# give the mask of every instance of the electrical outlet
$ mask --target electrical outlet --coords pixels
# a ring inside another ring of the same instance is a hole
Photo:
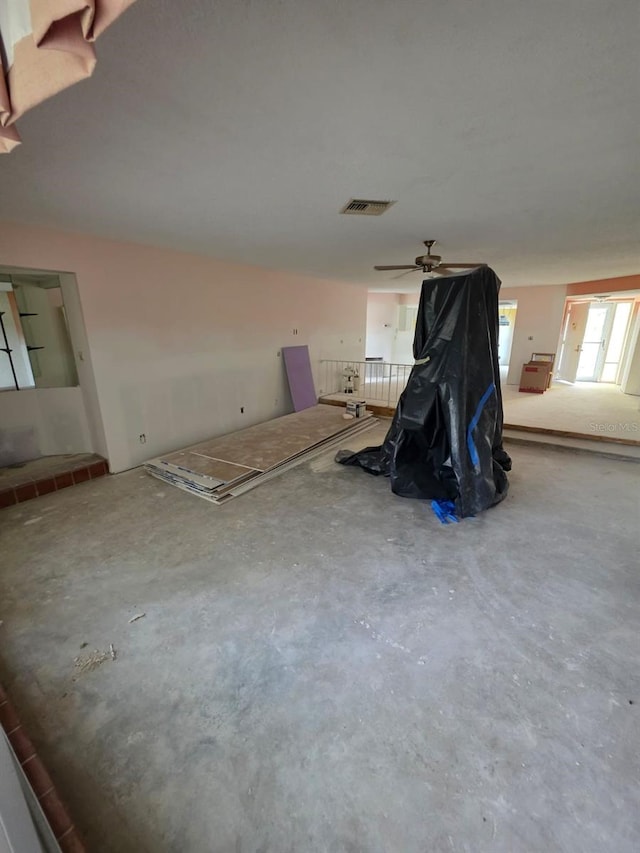
[[[146,438],[146,434],[143,433],[139,435],[139,441],[141,444],[145,444],[147,439]]]

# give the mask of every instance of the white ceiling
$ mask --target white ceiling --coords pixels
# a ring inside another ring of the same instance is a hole
[[[94,77],[37,108],[19,123],[24,145],[0,159],[1,217],[189,250],[238,261],[361,282],[380,290],[412,291],[422,279],[416,273],[398,280],[372,270],[374,264],[410,263],[423,249],[421,240],[434,237],[444,258],[489,262],[507,286],[565,282],[640,273],[640,9],[637,0],[548,0],[515,3],[508,0],[262,0],[141,0],[97,42],[99,61]],[[353,196],[398,200],[382,218],[340,216],[338,210]]]

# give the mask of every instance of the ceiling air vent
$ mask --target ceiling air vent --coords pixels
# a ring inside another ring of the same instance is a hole
[[[391,206],[395,203],[394,201],[378,200],[352,199],[339,211],[344,214],[355,215],[380,216]]]

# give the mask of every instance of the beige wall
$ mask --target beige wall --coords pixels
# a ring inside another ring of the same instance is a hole
[[[394,358],[394,347],[397,331],[398,319],[399,295],[392,293],[369,293],[367,303],[366,352],[366,356],[372,358],[381,357],[387,362],[392,362]]]
[[[398,363],[411,365],[414,363],[413,348],[413,342],[415,334],[415,326],[408,330],[398,330],[394,348],[394,361]],[[400,295],[400,304],[409,307],[417,307],[420,299],[420,292]]]
[[[125,470],[161,452],[274,417],[292,410],[279,349],[285,345],[308,344],[316,377],[320,358],[361,360],[364,356],[367,293],[364,287],[222,262],[190,254],[6,223],[0,225],[0,257],[6,266],[75,272],[81,306],[74,306],[84,317],[86,336],[81,362],[76,354],[81,386],[86,392],[94,438],[101,453],[101,431],[112,471]],[[95,383],[81,372],[91,367]],[[74,320],[68,317],[75,349]],[[146,434],[146,445],[138,442],[141,433]]]
[[[38,455],[53,455],[71,453],[92,452],[93,445],[81,390],[78,386],[66,388],[34,388],[17,391],[5,391],[0,394],[0,445],[10,443],[12,434],[28,427],[32,432]]]
[[[509,300],[517,300],[517,310],[510,357],[507,384],[519,384],[522,364],[530,359],[532,352],[557,352],[566,294],[566,285],[554,285],[510,288],[501,288],[500,299]]]

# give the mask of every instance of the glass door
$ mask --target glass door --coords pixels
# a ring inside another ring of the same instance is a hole
[[[588,317],[579,360],[576,378],[579,381],[598,381],[604,364],[606,341],[613,319],[615,305],[611,303],[592,303],[589,307]]]
[[[617,379],[631,313],[632,302],[611,302],[607,303],[590,303],[583,341],[581,347],[576,379],[580,381],[603,382],[615,383]]]

